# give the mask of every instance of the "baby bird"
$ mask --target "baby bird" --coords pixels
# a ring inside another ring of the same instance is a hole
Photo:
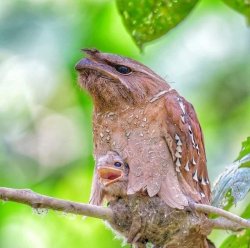
[[[100,157],[97,162],[96,171],[95,176],[97,176],[95,185],[93,189],[92,196],[94,196],[94,202],[92,197],[89,203],[101,205],[103,202],[105,200],[113,206],[118,206],[116,202],[120,199],[124,199],[126,203],[130,203],[130,198],[127,194],[128,181],[129,171],[129,166],[121,157],[117,152],[112,151],[108,151],[107,154]],[[139,216],[135,215],[130,220],[128,226],[126,222],[125,227],[114,228],[117,226],[111,223],[112,229],[118,233],[123,237],[125,237],[126,242],[133,244],[134,247],[139,248],[144,248],[146,244],[137,242],[141,235],[140,231],[141,227],[141,220]],[[140,194],[143,195],[143,193]]]
[[[105,199],[108,202],[117,198],[127,196],[128,177],[129,173],[129,166],[120,156],[117,152],[112,151],[108,151],[107,153],[99,158],[97,162],[95,177],[97,177],[97,181],[96,185],[92,188],[92,197],[90,201],[91,204],[101,205]]]

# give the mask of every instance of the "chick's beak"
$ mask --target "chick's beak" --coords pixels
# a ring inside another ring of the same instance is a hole
[[[121,178],[123,177],[123,172],[121,170],[109,167],[101,167],[97,169],[98,174],[100,182],[105,186],[109,186],[108,185],[113,183],[117,181]]]

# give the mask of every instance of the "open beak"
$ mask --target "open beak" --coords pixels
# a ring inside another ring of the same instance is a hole
[[[123,172],[121,170],[109,167],[103,167],[105,166],[98,168],[97,170],[99,177],[101,183],[105,186],[106,186],[119,180],[123,176]]]

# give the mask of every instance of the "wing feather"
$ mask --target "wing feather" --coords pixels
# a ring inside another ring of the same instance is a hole
[[[176,91],[171,91],[166,95],[165,100],[166,119],[165,121],[166,125],[165,132],[165,138],[173,158],[180,183],[181,183],[183,192],[192,200],[198,202],[209,204],[210,200],[210,188],[206,163],[206,159],[203,136],[201,128],[195,112],[192,105],[183,98],[179,96]]]

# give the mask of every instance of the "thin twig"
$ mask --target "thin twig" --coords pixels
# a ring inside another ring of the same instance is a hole
[[[195,209],[200,212],[209,213],[215,214],[222,217],[240,225],[241,227],[250,228],[250,220],[247,220],[240,217],[234,214],[219,208],[213,206],[202,204],[193,203],[192,205],[194,208]]]
[[[15,189],[0,187],[0,199],[7,201],[11,201],[20,203],[28,205],[34,208],[43,208],[61,211],[78,215],[82,215],[101,219],[111,221],[113,218],[113,213],[111,209],[106,208],[88,204],[84,204],[50,197],[36,193],[28,189]]]

